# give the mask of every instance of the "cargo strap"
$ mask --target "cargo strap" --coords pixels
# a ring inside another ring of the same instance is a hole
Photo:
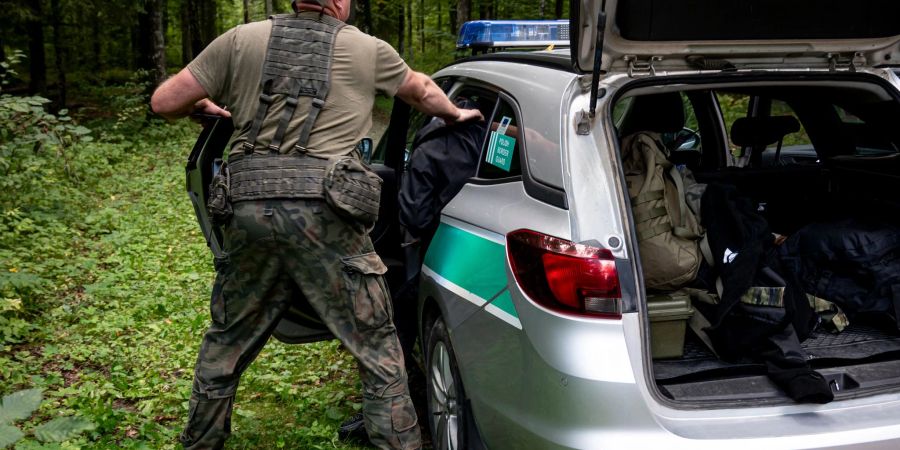
[[[230,196],[232,202],[278,198],[283,199],[324,199],[323,185],[328,167],[332,164],[331,160],[309,156],[285,155],[268,155],[248,156],[236,154],[229,158],[230,182]]]
[[[301,153],[306,153],[313,126],[325,104],[330,87],[331,67],[336,36],[345,25],[342,21],[324,14],[306,12],[298,14],[284,15],[271,17],[273,24],[262,73],[260,103],[243,149],[245,154],[252,154],[256,147],[260,130],[276,95],[287,95],[286,103],[281,113],[275,134],[268,147],[271,153],[281,153],[281,148],[285,135],[299,103],[299,97],[312,97],[312,103],[307,117],[303,124],[295,149]]]

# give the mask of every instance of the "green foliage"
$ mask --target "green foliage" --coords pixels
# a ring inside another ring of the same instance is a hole
[[[26,388],[44,389],[45,399],[39,410],[20,425],[26,432],[15,445],[15,449],[174,449],[186,416],[197,349],[209,321],[208,298],[214,274],[210,255],[183,190],[184,159],[200,129],[187,121],[172,125],[145,121],[142,84],[133,81],[113,88],[96,87],[86,91],[85,106],[72,114],[72,121],[92,130],[93,141],[79,140],[69,148],[71,176],[50,143],[34,154],[31,142],[12,149],[17,158],[27,158],[35,179],[18,178],[17,188],[0,192],[0,394]],[[243,378],[237,396],[230,449],[275,448],[356,448],[336,440],[336,429],[342,419],[360,408],[361,399],[355,362],[335,341],[294,347],[271,341]],[[62,443],[42,443],[41,439],[68,439]],[[131,106],[133,113],[118,114]],[[54,428],[67,423],[70,429]]]
[[[39,407],[43,399],[42,389],[29,389],[16,392],[4,397],[0,406],[0,449],[8,447],[25,437],[25,433],[13,425],[16,422],[30,418]],[[32,431],[35,437],[42,442],[49,443],[63,442],[71,439],[86,431],[92,430],[95,426],[89,421],[76,417],[60,417],[36,426]]]
[[[8,425],[0,423],[0,449],[5,448],[15,443],[24,437],[24,433],[20,430],[12,425]]]
[[[4,396],[0,405],[0,424],[11,424],[17,421],[26,419],[32,415],[35,410],[39,407],[43,398],[41,389],[30,389],[20,391]]]
[[[94,430],[95,426],[92,422],[76,417],[60,417],[38,426],[33,431],[36,438],[43,442],[63,442],[71,439],[86,431]]]

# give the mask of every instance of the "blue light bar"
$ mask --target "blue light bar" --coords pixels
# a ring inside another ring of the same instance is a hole
[[[523,47],[569,46],[569,20],[481,20],[467,22],[462,25],[457,42],[457,49],[476,48]]]

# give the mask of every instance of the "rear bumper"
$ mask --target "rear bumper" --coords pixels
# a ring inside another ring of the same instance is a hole
[[[492,448],[557,448],[561,449],[622,448],[650,448],[721,449],[730,447],[766,449],[847,448],[900,448],[900,394],[885,394],[822,405],[797,405],[720,409],[676,409],[660,403],[650,390],[643,369],[641,326],[638,314],[626,314],[621,321],[578,320],[566,317],[548,317],[547,312],[516,301],[522,323],[518,360],[528,369],[510,378],[518,383],[520,395],[507,404],[476,397],[472,398],[478,424]]]

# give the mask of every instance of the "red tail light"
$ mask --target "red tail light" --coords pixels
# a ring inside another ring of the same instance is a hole
[[[518,230],[507,234],[507,251],[516,280],[528,296],[543,306],[561,312],[612,318],[621,318],[621,292],[614,258],[609,250],[575,243],[529,230]]]

